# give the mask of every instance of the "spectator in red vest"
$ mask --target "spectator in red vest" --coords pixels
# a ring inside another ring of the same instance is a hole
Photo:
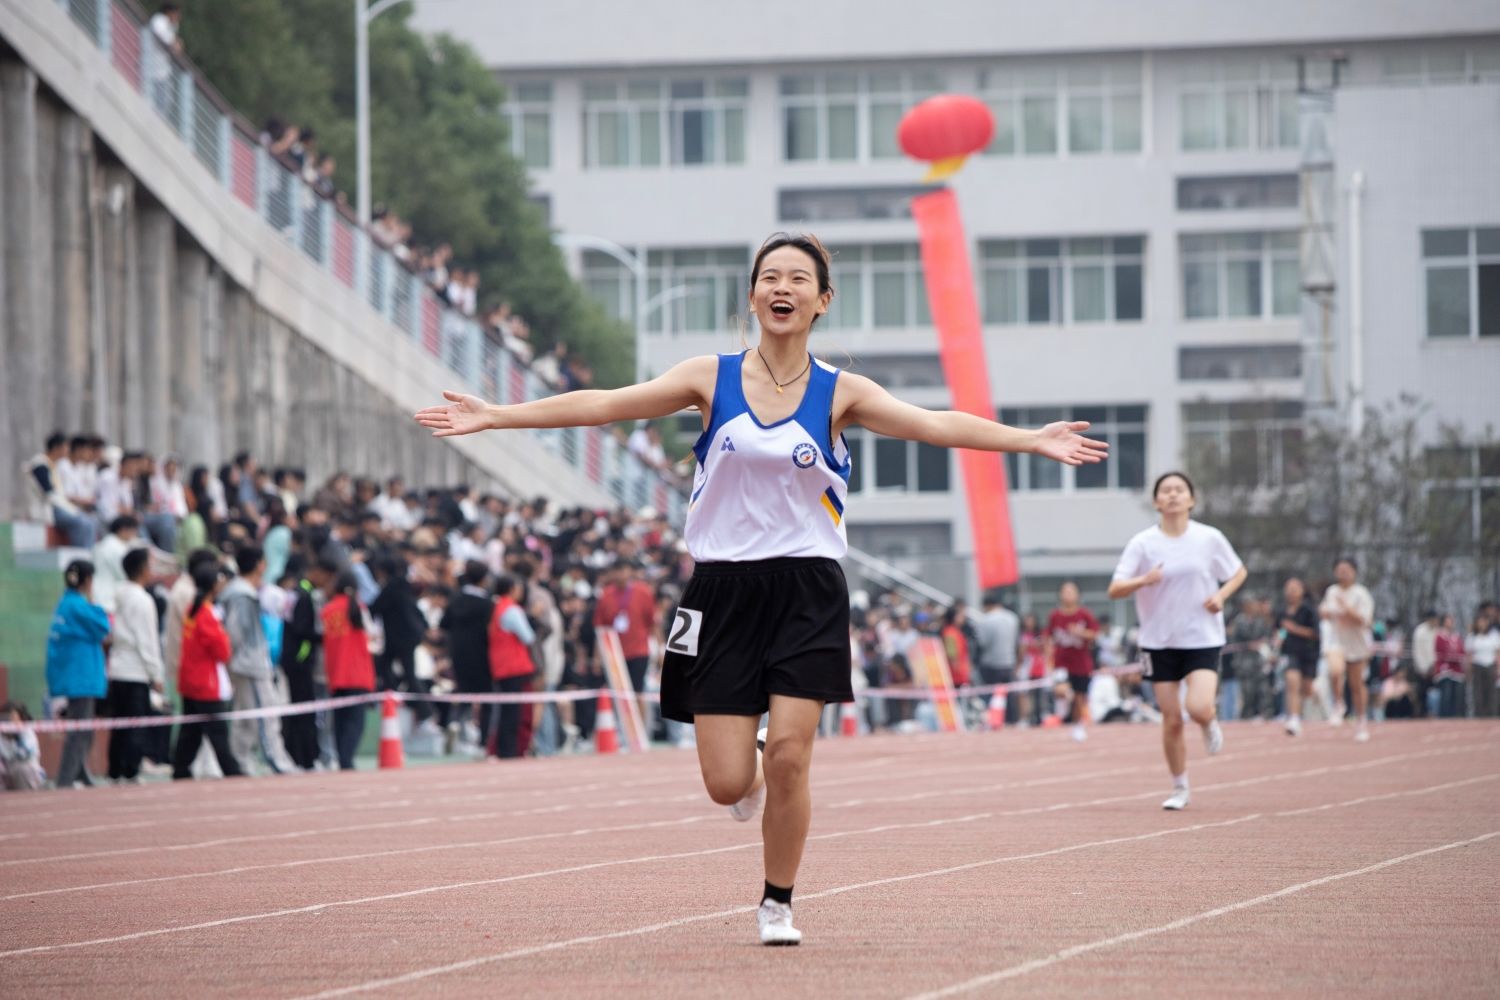
[[[658,625],[656,604],[652,588],[639,578],[640,564],[633,559],[621,559],[610,569],[603,589],[596,603],[594,621],[596,628],[609,628],[618,633],[632,687],[638,696],[644,693],[650,656],[650,641]],[[646,701],[639,699],[640,718],[648,719]]]
[[[368,613],[357,597],[358,585],[353,574],[346,569],[334,579],[328,601],[322,609],[324,663],[330,695],[334,698],[372,692],[375,687],[375,671],[366,628]],[[353,770],[355,755],[363,735],[368,703],[360,703],[334,709],[335,744],[340,769]]]
[[[529,647],[536,641],[535,633],[519,601],[524,591],[524,583],[512,576],[500,576],[496,582],[497,599],[490,624],[488,646],[491,675],[496,691],[502,693],[520,693],[528,690],[530,680],[536,671]],[[495,755],[503,759],[521,756],[529,744],[529,737],[523,746],[521,738],[522,704],[506,703],[499,706]]]

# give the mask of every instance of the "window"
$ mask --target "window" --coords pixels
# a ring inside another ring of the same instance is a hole
[[[1301,378],[1302,348],[1296,344],[1268,344],[1189,347],[1180,348],[1178,354],[1179,380],[1186,381],[1292,379]]]
[[[1296,316],[1300,307],[1300,259],[1296,232],[1264,233],[1194,234],[1181,236],[1183,309],[1186,319],[1224,319]]]
[[[1210,484],[1240,487],[1276,486],[1301,482],[1304,474],[1302,402],[1269,400],[1221,403],[1189,403],[1183,405],[1184,449],[1189,470]]]
[[[1495,81],[1500,80],[1500,44],[1464,49],[1449,48],[1426,50],[1406,47],[1386,55],[1382,62],[1382,78],[1384,82],[1405,85]]]
[[[744,163],[745,156],[745,112],[749,83],[744,78],[598,81],[583,84],[584,165],[589,168],[679,166]]]
[[[1424,230],[1421,235],[1426,287],[1426,328],[1428,338],[1467,338],[1500,336],[1500,228]]]
[[[918,442],[878,436],[857,427],[845,435],[850,448],[852,466],[849,488],[851,493],[862,492],[867,486],[876,491],[913,491],[921,493],[946,493],[950,487],[950,450]],[[871,460],[868,467],[861,461],[867,457]]]
[[[1050,324],[1103,322],[1137,322],[1143,318],[1143,237],[1091,237],[1087,238],[987,241],[980,243],[981,286],[985,324]]]
[[[947,383],[942,368],[940,358],[936,355],[895,355],[884,354],[874,357],[860,357],[849,365],[849,369],[870,378],[888,389],[945,387]]]
[[[849,541],[851,546],[888,561],[896,561],[926,555],[953,556],[952,526],[947,522],[908,522],[893,524],[850,524],[848,530]]]
[[[1064,151],[1072,155],[1138,152],[1141,148],[1142,126],[1142,95],[1139,65],[1133,62],[1060,67],[1048,65],[1001,66],[980,71],[979,94],[991,109],[997,128],[986,155],[1056,155]]]
[[[1299,177],[1295,174],[1266,174],[1210,177],[1182,177],[1177,180],[1177,206],[1180,211],[1233,211],[1284,208],[1293,210],[1299,206]]]
[[[836,293],[825,320],[829,329],[843,330],[908,328],[931,325],[919,248],[914,244],[878,244],[829,248],[832,261],[831,276]]]
[[[647,301],[679,288],[683,290],[681,295],[650,311],[644,319],[646,329],[651,332],[717,333],[731,329],[735,316],[747,316],[749,252],[742,248],[652,250],[647,253]]]
[[[610,316],[631,324],[634,320],[634,286],[632,276],[617,260],[601,251],[584,250],[582,257],[581,282],[586,292],[594,299],[599,302]]]
[[[1185,72],[1179,99],[1179,146],[1185,152],[1223,150],[1296,148],[1299,143],[1298,111],[1294,62],[1289,58],[1251,62],[1214,62],[1191,67]]]
[[[518,81],[511,85],[503,112],[507,121],[512,153],[530,169],[548,169],[551,164],[551,109],[552,87],[547,81]]]
[[[1085,432],[1087,436],[1108,442],[1111,447],[1109,460],[1097,464],[1071,467],[1034,455],[1005,454],[1009,488],[1016,491],[1071,491],[1117,489],[1143,489],[1145,485],[1147,409],[1144,405],[1078,405],[1070,407],[1001,408],[999,418],[1002,423],[1022,427],[1038,427],[1058,420],[1088,420],[1092,426]]]
[[[1433,526],[1452,529],[1450,542],[1461,545],[1460,552],[1476,543],[1488,546],[1500,545],[1500,446],[1487,445],[1479,447],[1460,446],[1428,449],[1426,453],[1428,504],[1428,520]]]
[[[784,137],[783,157],[788,161],[848,161],[898,158],[902,155],[896,140],[897,125],[906,111],[920,101],[942,92],[946,84],[940,75],[930,72],[883,71],[867,73],[836,73],[782,77],[780,82]]]
[[[778,193],[779,218],[783,221],[800,222],[816,222],[873,219],[911,219],[911,199],[915,196],[930,191],[930,187],[907,185],[857,188],[785,189]]]

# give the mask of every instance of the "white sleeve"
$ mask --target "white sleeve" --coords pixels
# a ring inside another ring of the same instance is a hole
[[[1140,564],[1144,561],[1144,545],[1141,535],[1137,534],[1128,543],[1121,556],[1118,564],[1114,571],[1113,580],[1118,581],[1128,579],[1142,574],[1147,569]]]
[[[1211,552],[1211,566],[1215,579],[1222,581],[1227,580],[1240,570],[1243,564],[1232,546],[1222,532],[1214,528]]]

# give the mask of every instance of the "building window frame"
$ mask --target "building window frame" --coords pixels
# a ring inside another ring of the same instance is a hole
[[[1485,226],[1472,228],[1424,228],[1420,234],[1424,287],[1424,336],[1429,341],[1477,340],[1500,337],[1500,227]],[[1447,286],[1449,299],[1458,279],[1466,283],[1461,293],[1463,316],[1451,309],[1443,309],[1435,297],[1440,286]]]
[[[1240,488],[1277,487],[1302,483],[1305,471],[1305,418],[1301,400],[1260,399],[1247,400],[1183,402],[1181,411],[1182,449],[1187,467],[1205,481]],[[1253,460],[1247,460],[1246,449],[1253,450]],[[1243,474],[1253,468],[1253,481]]]
[[[744,164],[747,139],[748,78],[735,76],[675,77],[588,80],[583,83],[581,118],[584,169],[663,169],[735,166]],[[695,144],[709,151],[691,159],[688,152]],[[697,141],[687,123],[697,121]],[[607,132],[614,136],[609,144],[604,141]],[[606,158],[605,149],[614,149]]]
[[[1186,67],[1178,94],[1178,150],[1187,154],[1223,151],[1266,151],[1295,149],[1300,144],[1296,71],[1291,58],[1248,60],[1213,61]],[[1210,126],[1207,132],[1190,134],[1189,127],[1194,115],[1188,108],[1198,107],[1198,117]]]
[[[996,413],[1000,422],[1013,426],[1034,427],[1060,420],[1089,420],[1091,424],[1086,435],[1111,444],[1110,461],[1089,466],[1066,466],[1040,456],[1009,453],[1005,455],[1007,482],[1012,491],[1026,493],[1051,493],[1087,495],[1109,492],[1137,492],[1145,488],[1145,474],[1149,442],[1149,406],[1145,404],[1122,403],[1105,405],[1081,404],[1058,406],[1004,407]]]
[[[894,69],[890,70],[792,74],[779,76],[781,156],[784,163],[865,163],[899,159],[902,155],[895,138],[895,125],[911,106],[948,89],[944,74],[931,69]],[[811,150],[794,143],[794,120],[799,128],[815,131]],[[834,149],[834,126],[836,119],[842,131],[850,134],[848,143],[840,141]]]
[[[1033,238],[980,241],[978,254],[982,320],[985,325],[1060,325],[1135,324],[1145,321],[1145,237],[1140,235]],[[1083,310],[1085,289],[1093,287],[1100,310]],[[1134,299],[1121,298],[1130,286],[1134,288]],[[1045,296],[1045,309],[1039,301]],[[1132,304],[1137,315],[1130,315]]]
[[[507,100],[502,106],[502,114],[507,124],[512,155],[531,170],[546,170],[552,166],[552,82],[543,80],[521,80],[511,82],[507,87]]]
[[[1184,233],[1179,238],[1182,319],[1189,322],[1201,322],[1287,319],[1299,315],[1301,304],[1301,266],[1298,236],[1295,231],[1279,231]],[[1254,293],[1243,295],[1236,311],[1231,309],[1236,273],[1254,278]],[[1212,293],[1212,310],[1205,308],[1207,292]]]

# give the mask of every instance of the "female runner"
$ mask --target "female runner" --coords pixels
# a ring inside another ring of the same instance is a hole
[[[1215,714],[1220,653],[1225,641],[1223,606],[1245,581],[1248,572],[1223,533],[1190,518],[1196,492],[1186,474],[1171,471],[1158,478],[1153,489],[1153,501],[1161,516],[1160,524],[1136,534],[1126,546],[1107,592],[1111,600],[1136,595],[1143,676],[1151,681],[1163,723],[1163,746],[1174,792],[1162,803],[1164,809],[1179,810],[1187,806],[1189,797],[1180,682],[1186,682],[1186,713],[1202,728],[1208,754],[1218,753],[1224,738]]]
[[[701,773],[709,796],[743,822],[753,818],[763,802],[765,886],[758,918],[762,944],[795,945],[802,937],[791,921],[791,895],[810,823],[809,769],[813,742],[825,703],[851,701],[849,597],[838,561],[848,550],[843,520],[851,458],[842,433],[851,426],[938,446],[1035,453],[1072,465],[1102,461],[1108,446],[1079,436],[1087,422],[1057,422],[1037,430],[1021,430],[961,412],[934,412],[897,400],[873,381],[817,361],[807,350],[812,327],[833,299],[828,254],[815,236],[778,233],[754,255],[748,300],[761,330],[759,345],[743,352],[688,359],[650,382],[612,390],[582,390],[516,405],[490,405],[473,396],[446,391],[447,404],[421,410],[415,418],[440,437],[497,429],[587,426],[663,417],[697,407],[705,429],[693,448],[697,462],[684,535],[696,568],[669,628],[661,691],[664,717],[696,724]],[[757,731],[758,719],[769,710],[769,729]]]

